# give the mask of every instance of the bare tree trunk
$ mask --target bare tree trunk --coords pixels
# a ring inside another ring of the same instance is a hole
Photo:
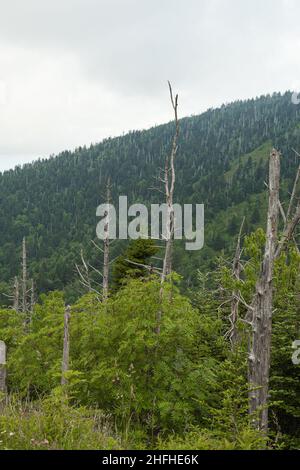
[[[277,237],[279,205],[280,158],[278,151],[273,150],[270,156],[269,169],[269,200],[265,249],[262,264],[262,268],[251,307],[252,323],[252,335],[250,343],[249,358],[249,410],[252,417],[252,421],[256,429],[264,432],[268,432],[268,404],[269,382],[272,324],[273,294],[273,276],[276,246],[278,241]]]
[[[64,319],[64,334],[63,349],[62,370],[61,385],[63,386],[68,384],[68,380],[65,375],[65,374],[69,369],[69,356],[70,346],[69,327],[69,323],[71,314],[70,311],[70,306],[67,306],[65,310]]]
[[[32,318],[35,302],[35,288],[34,281],[35,280],[31,279],[31,288],[30,305],[30,324],[32,320]]]
[[[106,223],[104,229],[103,253],[103,299],[106,300],[108,296],[109,290],[109,256],[110,250],[109,227],[109,218],[110,216],[108,211],[106,218],[107,216]],[[110,184],[110,180],[108,180],[107,185],[107,191],[106,198],[107,204],[110,204],[111,195]]]
[[[165,282],[166,278],[172,271],[172,253],[175,223],[175,217],[173,204],[173,200],[176,176],[175,173],[175,167],[174,163],[178,148],[179,125],[178,116],[178,97],[177,93],[174,100],[171,84],[168,81],[171,103],[174,111],[175,131],[172,144],[171,155],[166,157],[164,175],[163,181],[165,186],[165,190],[167,210],[166,244],[165,249],[165,253],[163,263],[163,267],[161,275],[160,302],[162,302],[163,294],[163,283]],[[160,326],[162,314],[162,310],[160,308],[157,314],[157,322],[156,331],[158,335],[160,332]]]
[[[269,200],[265,250],[263,258],[260,276],[257,283],[254,297],[246,317],[251,319],[252,333],[249,346],[249,410],[252,417],[252,422],[256,429],[268,433],[268,401],[271,354],[273,300],[273,281],[274,263],[288,243],[294,236],[295,229],[300,220],[300,202],[299,199],[293,217],[291,214],[296,193],[297,185],[300,175],[300,166],[297,173],[286,217],[279,199],[280,163],[280,154],[274,149],[270,155],[269,172]],[[278,242],[278,218],[279,210],[281,211],[285,224],[282,236]]]
[[[169,82],[169,88],[171,101],[174,112],[175,126],[175,133],[173,138],[171,156],[166,158],[164,179],[166,199],[167,211],[166,243],[162,275],[161,279],[163,283],[168,275],[172,273],[172,248],[174,236],[175,215],[174,213],[173,200],[176,176],[174,163],[178,148],[179,125],[178,116],[178,95],[176,95],[174,100],[171,84]]]
[[[4,341],[0,341],[0,393],[5,395],[4,396],[5,398],[7,390],[6,383],[6,345]],[[0,406],[2,401],[0,397]]]
[[[26,244],[26,240],[24,236],[22,244],[22,312],[25,314],[27,311],[27,259]]]
[[[238,342],[238,334],[237,327],[239,308],[239,291],[234,290],[232,294],[231,309],[231,313],[229,317],[231,328],[229,332],[229,337],[231,344],[233,350]],[[243,226],[245,221],[245,217],[244,217],[241,225],[237,242],[236,250],[235,255],[233,262],[232,271],[235,280],[240,280],[241,268],[241,261],[240,263],[241,255],[241,238]]]
[[[172,271],[172,255],[173,249],[174,229],[175,221],[174,217],[173,200],[173,194],[166,190],[167,198],[166,196],[167,210],[167,227],[166,232],[167,236],[166,237],[165,254],[163,262],[163,268],[162,275],[161,279],[162,283],[166,280],[166,278]],[[168,168],[165,173],[166,175],[168,172]]]
[[[17,313],[19,310],[19,281],[17,275],[14,280],[14,287],[13,304],[13,308]]]

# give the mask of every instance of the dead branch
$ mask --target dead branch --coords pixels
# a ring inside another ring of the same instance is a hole
[[[300,176],[300,167],[299,165],[297,172],[294,183],[292,193],[290,200],[288,209],[286,218],[287,220],[287,222],[290,218],[291,213],[295,197],[297,188],[297,186]]]

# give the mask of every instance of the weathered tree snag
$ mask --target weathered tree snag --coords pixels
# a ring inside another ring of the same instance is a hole
[[[108,179],[106,190],[106,202],[109,209],[104,212],[105,219],[103,243],[103,249],[92,240],[91,241],[95,248],[103,254],[103,273],[101,272],[84,259],[83,251],[81,249],[81,258],[82,266],[75,265],[79,278],[80,283],[90,292],[94,292],[96,294],[99,301],[108,299],[109,290],[109,273],[110,265],[113,260],[110,263],[110,216],[109,212],[111,195],[110,183],[110,179]],[[97,282],[90,274],[90,270],[95,274],[101,277],[101,282]],[[97,288],[101,285],[101,289]]]
[[[35,302],[35,290],[34,281],[35,280],[31,279],[31,288],[30,305],[30,311],[31,315],[30,320],[31,321],[34,308]]]
[[[173,200],[176,176],[175,175],[175,168],[174,163],[178,148],[179,125],[178,116],[178,95],[176,95],[174,100],[171,84],[168,81],[171,103],[174,111],[175,131],[172,144],[171,155],[166,157],[165,166],[164,177],[167,211],[166,243],[162,275],[162,283],[163,283],[172,270],[172,248],[174,236],[175,217],[173,204]]]
[[[94,292],[100,300],[101,294],[101,292],[96,289],[92,286],[92,277],[91,279],[90,274],[89,267],[93,271],[102,278],[103,276],[101,272],[93,266],[87,262],[86,262],[84,258],[83,252],[81,249],[81,257],[82,265],[80,268],[76,263],[75,265],[77,272],[79,275],[79,281],[83,286],[89,293]],[[100,249],[96,244],[92,241],[98,250],[99,249]],[[94,281],[95,284],[100,285],[98,282]],[[103,251],[102,248],[101,251]]]
[[[106,223],[104,227],[103,253],[103,300],[106,300],[108,296],[109,290],[109,253],[110,249],[109,230],[109,212],[106,217]],[[107,189],[106,200],[107,204],[110,204],[111,195],[110,186],[110,180],[108,180],[107,185]]]
[[[252,422],[256,429],[265,432],[268,430],[268,404],[269,382],[271,344],[272,322],[273,296],[273,276],[275,256],[277,240],[279,205],[280,158],[278,151],[274,150],[270,154],[269,171],[269,198],[265,249],[262,264],[261,274],[257,283],[254,297],[251,305],[252,325],[252,333],[250,342],[249,359],[249,410],[252,417]]]
[[[14,279],[14,286],[13,303],[13,308],[17,313],[19,310],[19,281],[17,275]]]
[[[240,302],[239,297],[239,292],[235,290],[232,294],[231,307],[231,312],[229,318],[230,323],[231,327],[229,333],[229,341],[230,339],[232,349],[234,349],[238,341],[237,323],[238,319],[239,305]],[[243,228],[245,221],[245,217],[244,217],[241,225],[238,237],[235,255],[233,262],[232,271],[233,276],[236,280],[240,280],[241,268],[241,261],[240,263],[241,255],[241,237]]]
[[[27,311],[27,259],[26,244],[26,240],[24,236],[22,244],[22,312],[25,314]]]
[[[249,410],[252,417],[252,423],[256,429],[268,433],[268,404],[269,382],[271,348],[272,326],[273,296],[273,280],[274,264],[290,240],[294,239],[294,232],[297,225],[300,221],[300,203],[299,199],[292,217],[293,205],[300,176],[300,166],[297,173],[286,217],[279,199],[280,165],[280,154],[274,149],[270,155],[269,172],[269,201],[265,249],[262,263],[261,272],[256,287],[255,293],[251,304],[248,308],[247,319],[251,319],[252,332],[249,344]],[[284,221],[284,231],[279,241],[278,239],[278,223],[279,209]]]
[[[166,278],[172,271],[172,253],[175,224],[175,216],[173,204],[173,200],[176,176],[175,173],[175,165],[174,163],[178,148],[179,127],[178,114],[178,95],[177,93],[174,100],[172,88],[170,82],[168,82],[171,102],[174,111],[175,131],[173,138],[171,152],[170,156],[167,156],[165,162],[164,177],[163,181],[165,188],[167,211],[166,241],[164,258],[163,263],[163,267],[161,275],[160,302],[162,302],[163,294],[163,283],[165,282]],[[160,327],[162,312],[161,308],[157,313],[157,320],[156,333],[160,334]]]
[[[4,341],[0,340],[0,393],[6,395],[7,388],[6,385],[6,345]],[[0,405],[2,400],[0,398]]]
[[[69,327],[69,323],[71,315],[70,310],[70,306],[67,306],[65,310],[64,319],[64,332],[63,349],[62,370],[61,385],[63,386],[68,384],[68,379],[67,379],[65,374],[69,369],[69,356],[70,346]]]

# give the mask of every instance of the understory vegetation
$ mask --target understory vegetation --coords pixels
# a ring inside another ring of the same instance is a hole
[[[290,92],[232,104],[179,122],[177,113],[178,95],[174,96],[169,84],[175,123],[105,141],[100,144],[0,174],[0,449],[191,449],[208,450],[299,449],[300,442],[300,350],[295,351],[300,340],[300,263],[299,244],[300,200],[298,196],[300,173],[298,150],[300,145],[299,109],[291,104]],[[164,186],[168,220],[160,240],[114,240],[109,205],[103,213],[103,245],[95,238],[96,208],[103,199],[116,205],[119,195],[128,194],[130,202],[161,202],[148,187],[153,174]],[[201,250],[188,252],[175,235],[175,203],[205,204],[205,247]],[[265,184],[270,195],[267,203]],[[100,193],[106,187],[106,196]]]
[[[300,334],[298,293],[299,289],[299,256],[292,246],[287,257],[283,256],[276,262],[275,283],[275,308],[272,345],[270,431],[268,437],[252,428],[248,412],[247,350],[248,326],[241,320],[238,324],[240,343],[233,350],[228,340],[230,292],[238,287],[246,304],[253,294],[265,240],[264,232],[260,229],[244,239],[244,255],[246,262],[242,282],[233,278],[228,259],[219,259],[217,269],[208,275],[198,272],[199,290],[186,297],[180,292],[181,278],[175,273],[170,276],[161,296],[161,284],[158,276],[141,271],[127,271],[120,286],[102,303],[94,293],[86,294],[71,306],[70,331],[70,368],[65,374],[66,383],[61,386],[61,372],[65,303],[63,293],[57,291],[42,295],[32,314],[30,324],[25,323],[23,314],[12,309],[0,310],[0,336],[7,346],[7,374],[8,396],[2,400],[0,418],[0,449],[233,449],[300,448],[300,367],[292,364],[292,343]],[[161,314],[160,334],[156,330],[158,310]],[[245,307],[241,305],[241,319]]]

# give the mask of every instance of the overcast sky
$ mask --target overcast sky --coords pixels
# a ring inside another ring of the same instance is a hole
[[[300,0],[25,0],[0,0],[0,171],[20,163],[101,140],[105,137],[118,135],[129,130],[145,128],[170,120],[172,116],[166,81],[171,79],[174,89],[180,93],[180,116],[197,114],[211,107],[215,107],[230,101],[288,89],[300,90]]]

